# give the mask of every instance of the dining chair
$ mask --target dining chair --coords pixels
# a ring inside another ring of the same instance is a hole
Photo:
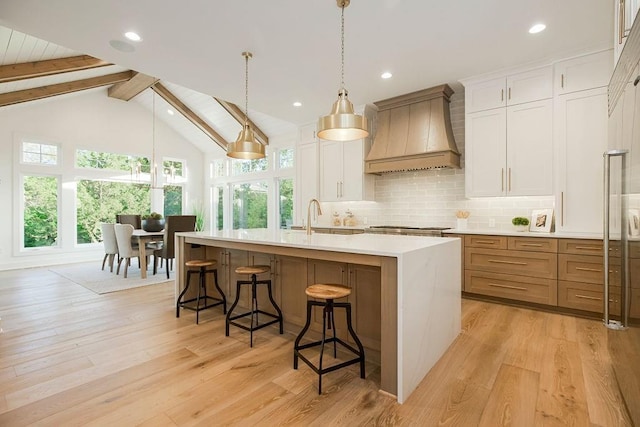
[[[122,262],[124,261],[124,278],[127,278],[127,273],[131,258],[135,257],[139,257],[139,249],[132,246],[131,240],[134,228],[131,224],[114,224],[114,227],[117,244],[119,255],[119,259],[116,274],[119,274]]]
[[[110,272],[113,272],[114,260],[115,257],[118,253],[118,249],[115,232],[114,225],[116,224],[110,223],[102,223],[101,226],[102,237],[104,246],[105,254],[102,264],[102,270],[104,270],[107,257],[109,260]]]
[[[141,215],[133,214],[120,214],[116,215],[116,222],[120,224],[131,224],[134,228],[135,229],[140,229],[142,228],[142,224]]]
[[[195,231],[196,215],[174,215],[174,216],[165,216],[165,226],[162,247],[153,251],[154,257],[153,271],[155,275],[157,272],[157,262],[158,258],[165,261],[167,279],[170,279],[170,270],[173,265],[173,260],[175,257],[175,233],[178,232]]]

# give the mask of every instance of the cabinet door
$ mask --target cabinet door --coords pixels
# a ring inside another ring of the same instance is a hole
[[[299,128],[299,143],[309,143],[317,141],[316,134],[316,127],[317,123],[315,122],[304,125]]]
[[[507,94],[506,92],[507,105],[513,105],[551,98],[553,94],[552,75],[552,67],[549,66],[511,75],[507,77]]]
[[[466,112],[469,113],[506,106],[506,79],[503,77],[486,81],[475,84],[468,85],[465,89],[465,104]]]
[[[298,145],[296,149],[297,154],[296,171],[296,181],[294,190],[296,191],[296,223],[301,225],[306,218],[307,207],[310,199],[314,198],[318,198],[318,144],[316,143]]]
[[[557,95],[569,93],[581,90],[591,89],[608,85],[613,70],[612,57],[612,50],[607,50],[596,54],[586,55],[571,59],[559,62],[554,65],[555,73],[555,92]]]
[[[467,197],[488,196],[499,196],[505,194],[506,138],[506,109],[501,108],[466,115],[466,161],[465,188]]]
[[[365,177],[364,174],[364,164],[362,140],[356,140],[343,143],[343,174],[340,191],[340,200],[349,201],[354,201],[363,200],[363,196],[364,190],[363,186]]]
[[[553,183],[552,179],[553,169],[552,112],[552,99],[527,103],[507,108],[507,167],[505,183],[508,195],[519,196],[526,196],[549,195],[553,194]]]
[[[343,142],[327,141],[323,141],[319,143],[320,145],[320,193],[321,201],[338,201],[341,188],[343,165]]]
[[[229,292],[227,296],[229,303],[229,309],[236,297],[237,285],[237,280],[248,280],[248,275],[239,275],[235,273],[235,269],[240,266],[248,265],[248,256],[247,251],[226,249],[227,257],[227,275],[229,282]],[[241,291],[241,296],[239,300],[238,307],[246,308],[250,308],[250,301],[251,291],[250,286],[243,285]]]
[[[276,259],[276,286],[279,297],[278,301],[285,321],[301,327],[305,324],[306,318],[306,306],[307,298],[305,291],[307,284],[307,258],[279,256]]]
[[[555,107],[556,140],[558,149],[557,156],[557,177],[556,204],[558,208],[556,214],[556,225],[560,231],[585,232],[598,232],[602,230],[603,159],[602,155],[607,146],[607,92],[605,87],[586,91],[577,92],[557,97]]]
[[[349,299],[352,306],[352,323],[358,337],[365,347],[374,349],[380,352],[381,332],[381,277],[380,268],[376,267],[359,265],[349,265],[349,283],[352,293]],[[349,342],[354,342],[350,338]]]

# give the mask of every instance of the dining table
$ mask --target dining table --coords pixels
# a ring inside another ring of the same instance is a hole
[[[151,232],[140,229],[134,229],[132,236],[132,240],[138,244],[140,261],[141,278],[144,279],[147,277],[147,268],[146,247],[147,243],[158,241],[162,241],[164,237],[164,231]]]

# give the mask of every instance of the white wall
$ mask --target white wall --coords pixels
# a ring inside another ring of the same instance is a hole
[[[489,228],[491,220],[495,221],[495,229],[512,229],[511,220],[514,216],[530,216],[532,209],[554,208],[554,196],[542,197],[502,197],[466,199],[464,188],[464,149],[465,145],[464,90],[460,87],[451,98],[450,110],[453,131],[458,149],[462,154],[461,169],[429,170],[406,172],[385,173],[375,178],[375,202],[357,202],[323,203],[322,207],[325,214],[319,219],[319,225],[329,225],[332,212],[337,210],[341,215],[349,208],[356,216],[360,224],[377,225],[443,226],[456,228],[456,210],[469,210],[468,228],[472,229]]]
[[[88,260],[101,260],[103,252],[101,245],[76,247],[72,218],[67,218],[74,213],[75,193],[64,189],[66,183],[73,182],[82,177],[82,171],[73,167],[75,148],[146,156],[151,158],[154,126],[151,112],[136,102],[127,102],[107,97],[107,88],[103,88],[2,108],[0,112],[0,207],[0,270]],[[59,172],[63,184],[61,220],[65,225],[61,238],[61,247],[42,255],[24,254],[16,250],[20,232],[17,216],[19,200],[15,193],[18,181],[18,171],[14,169],[19,141],[24,137],[61,144],[63,165]],[[190,200],[203,200],[204,166],[204,154],[158,119],[155,123],[156,158],[159,162],[164,156],[185,160],[187,164],[188,183],[185,189],[186,198],[185,211],[190,209]],[[156,206],[156,211],[163,206]]]

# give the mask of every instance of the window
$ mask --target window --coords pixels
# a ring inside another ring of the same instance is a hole
[[[233,185],[233,229],[267,228],[267,196],[268,186],[265,181],[237,184]]]
[[[182,215],[182,210],[183,190],[182,186],[170,185],[164,185],[164,216],[173,215]]]
[[[77,207],[76,240],[78,244],[98,242],[101,240],[100,227],[100,222],[114,222],[117,214],[127,213],[138,214],[150,213],[150,186],[146,184],[115,182],[96,180],[80,180],[77,184]]]
[[[142,173],[150,173],[150,163],[149,158],[133,156],[122,154],[118,154],[77,149],[76,152],[76,168],[102,169],[124,171],[129,171],[133,174],[138,175]]]
[[[23,232],[23,248],[30,248],[56,246],[58,234],[58,178],[50,176],[23,176],[23,207],[24,211]]]
[[[58,165],[58,146],[56,145],[31,142],[22,142],[22,154],[21,158],[23,163],[45,165]]]
[[[223,201],[224,193],[224,186],[215,186],[213,193],[213,198],[215,217],[215,224],[217,230],[222,230],[224,227],[224,205]]]
[[[212,162],[211,167],[211,177],[216,178],[220,178],[225,176],[225,160],[223,159],[219,159]]]
[[[231,161],[233,174],[235,176],[250,173],[262,171],[266,171],[268,168],[268,164],[267,157],[263,158],[250,160],[238,160],[234,159]]]
[[[278,164],[280,169],[285,169],[294,167],[294,148],[288,148],[286,149],[282,149],[278,151]]]
[[[166,181],[171,183],[176,182],[181,182],[185,176],[184,169],[184,162],[176,160],[163,160],[163,171]]]
[[[279,185],[279,190],[278,188],[279,196],[278,203],[280,221],[279,228],[290,228],[293,222],[293,179],[289,178],[283,178],[278,181]]]

